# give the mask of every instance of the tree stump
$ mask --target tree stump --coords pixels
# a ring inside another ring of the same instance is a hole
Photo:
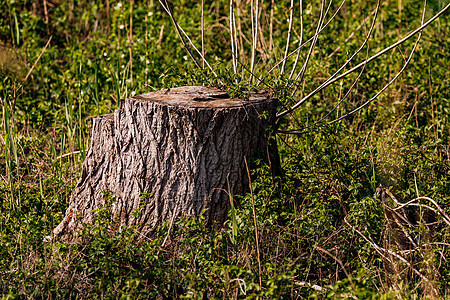
[[[112,114],[97,117],[93,120],[91,144],[82,167],[81,177],[72,195],[64,219],[53,231],[54,237],[64,240],[69,240],[76,236],[76,231],[81,228],[83,223],[93,223],[96,209],[107,206],[113,217],[118,217],[121,226],[138,226],[142,234],[149,234],[163,221],[170,221],[179,216],[198,215],[206,209],[208,224],[225,222],[230,204],[229,194],[244,194],[248,189],[248,180],[244,160],[267,151],[267,129],[274,120],[276,100],[265,91],[249,94],[248,99],[232,99],[227,93],[216,88],[199,86],[185,86],[138,95],[121,101],[121,107]],[[108,190],[114,197],[112,203],[107,203],[104,194]]]

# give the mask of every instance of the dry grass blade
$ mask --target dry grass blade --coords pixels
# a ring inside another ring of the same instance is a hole
[[[398,259],[406,265],[416,274],[424,281],[428,283],[431,283],[431,281],[419,271],[415,268],[412,265],[412,264],[403,257],[392,250],[386,249],[377,245],[371,238],[366,236],[348,222],[347,218],[345,216],[344,221],[354,232],[355,232],[359,235],[369,244],[373,247],[380,256],[391,264],[395,263],[387,256],[383,253],[387,253],[392,256]],[[433,291],[438,295],[438,291],[433,287]]]
[[[255,233],[255,237],[257,252],[258,267],[259,275],[259,281],[261,287],[262,285],[261,270],[260,251],[259,244],[258,229],[256,216],[255,203],[254,199],[253,192],[249,170],[246,157],[244,157],[244,160],[246,168],[249,181],[249,186],[251,194],[252,205],[253,215]]]
[[[30,69],[23,81],[23,83],[27,81],[28,77],[32,74],[31,73],[39,61],[45,51],[49,45],[51,40],[52,40],[52,36],[51,35],[46,44],[39,55]]]

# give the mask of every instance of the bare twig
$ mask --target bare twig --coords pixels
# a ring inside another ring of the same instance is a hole
[[[407,60],[401,69],[392,80],[391,80],[379,91],[370,99],[360,106],[348,113],[334,120],[327,123],[327,125],[330,125],[343,119],[357,112],[365,107],[375,100],[378,96],[386,90],[392,83],[396,81],[398,77],[402,74],[411,60],[419,42],[421,38],[421,33],[420,33]]]
[[[158,0],[163,8],[169,15],[176,29],[177,33],[181,40],[183,45],[194,62],[196,66],[200,69],[202,69],[201,65],[200,64],[196,58],[194,57],[192,52],[189,46],[186,42],[183,36],[184,35],[194,49],[200,56],[204,61],[210,70],[212,71],[213,75],[217,77],[217,75],[205,58],[202,54],[193,43],[192,41],[182,28],[178,23],[175,18],[168,4],[167,0],[164,0],[166,4],[163,3],[162,0]]]
[[[284,56],[283,62],[281,68],[280,74],[284,74],[285,68],[285,67],[287,60],[286,58],[288,54],[290,43],[292,28],[293,21],[294,7],[294,0],[291,0],[291,2],[289,10],[290,11],[289,18],[289,22],[288,29],[287,38]]]
[[[415,198],[405,203],[401,203],[396,200],[387,190],[386,192],[396,203],[399,206],[393,209],[394,211],[399,210],[407,206],[421,206],[436,212],[437,211],[429,206],[423,204],[419,204],[413,203],[419,200],[426,200],[432,203],[436,208],[438,212],[442,215],[444,220],[446,224],[450,226],[450,218],[440,206],[431,198],[423,196]]]
[[[46,44],[32,66],[24,79],[22,83],[22,84],[27,81],[28,78],[35,67],[43,54],[49,45],[51,40],[52,40],[52,36],[51,35]],[[16,89],[17,90],[20,88]]]
[[[301,70],[295,79],[298,83],[291,95],[294,95],[297,91],[298,88],[303,80],[310,58],[314,49],[320,33],[320,29],[322,26],[323,21],[325,17],[326,13],[324,15],[324,10],[325,0],[322,1],[322,2],[319,20],[317,26],[315,35],[310,47],[306,58]],[[330,4],[331,6],[331,1]]]
[[[434,21],[447,11],[450,6],[448,3],[442,10],[431,18],[425,23],[416,29],[411,32],[403,38],[386,48],[377,53],[344,73],[334,78],[331,77],[321,85],[298,102],[290,109],[277,114],[277,118],[280,118],[291,112],[297,108],[306,101],[313,97],[316,94],[328,86],[352,73],[371,61],[386,53],[405,42],[428,26]]]
[[[184,39],[183,35],[181,33],[180,27],[174,16],[169,4],[167,0],[163,0],[165,1],[165,6],[162,0],[159,0],[160,3],[169,15],[174,25],[178,35],[179,36],[181,40],[183,45],[194,62],[199,69],[202,69],[201,66],[195,57],[194,57],[190,48]]]
[[[251,8],[252,30],[252,50],[251,54],[250,79],[250,83],[251,85],[253,81],[255,66],[256,53],[258,34],[258,24],[259,0],[251,0]]]
[[[233,69],[235,74],[237,74],[237,55],[236,57],[237,52],[236,49],[237,45],[235,44],[236,38],[235,24],[234,7],[234,0],[230,0],[230,17],[229,15],[230,21],[230,37],[231,41],[232,59]]]
[[[344,96],[340,98],[338,102],[327,114],[317,121],[312,124],[302,128],[303,129],[292,131],[293,130],[287,131],[279,131],[280,133],[293,134],[302,134],[306,133],[309,128],[316,126],[319,124],[335,111],[346,98],[348,97],[365,70],[366,65],[365,63],[357,77]],[[377,7],[374,12],[375,14],[371,27],[368,34],[366,34],[366,38],[363,43],[357,51],[348,59],[344,65],[339,68],[340,69],[333,74],[336,75],[357,55],[363,48],[367,43],[370,37],[373,30],[376,18],[380,6],[380,2],[379,0]],[[369,54],[369,47],[367,47],[366,56],[366,61]]]
[[[322,252],[326,254],[335,260],[341,267],[343,271],[349,280],[349,281],[352,286],[354,290],[355,288],[355,287],[351,277],[347,271],[346,270],[342,261],[328,251],[318,246],[314,245],[313,244],[313,248]]]
[[[260,86],[268,76],[269,75],[281,64],[282,64],[284,60],[289,58],[296,53],[302,48],[309,43],[314,40],[314,36],[313,36],[306,41],[295,49],[285,58],[284,58],[276,63],[260,80],[256,86]],[[344,0],[338,8],[330,19],[322,27],[319,32],[319,33],[323,31],[327,26],[335,17],[342,7],[345,1],[346,0]]]
[[[342,71],[353,59],[359,53],[360,53],[367,43],[370,38],[371,35],[376,21],[380,5],[380,0],[379,0],[375,11],[375,15],[373,19],[371,27],[368,34],[367,34],[365,39],[361,46],[353,54],[328,80],[330,80]]]
[[[378,254],[391,264],[395,263],[387,256],[383,253],[387,253],[392,256],[398,259],[405,264],[415,273],[423,280],[428,283],[432,282],[419,271],[412,266],[405,258],[393,251],[388,249],[383,248],[379,246],[369,237],[367,237],[354,227],[348,222],[347,217],[345,217],[344,222],[355,232],[359,235],[369,244],[375,249]],[[432,288],[436,294],[438,294],[437,290],[433,287]]]
[[[202,56],[202,69],[206,68],[205,67],[205,58],[204,60],[205,54],[204,36],[204,0],[202,0],[201,5],[201,32],[202,48],[202,52],[201,50]]]
[[[299,3],[300,9],[300,36],[299,43],[301,46],[301,44],[303,40],[304,27],[303,24],[303,2],[304,1],[300,0],[300,5]],[[290,80],[292,78],[298,63],[299,58],[300,54],[300,48],[298,48],[297,55],[289,77]],[[287,57],[286,59],[286,54],[284,60],[286,61]]]

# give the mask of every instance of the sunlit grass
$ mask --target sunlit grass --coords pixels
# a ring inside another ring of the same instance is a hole
[[[284,179],[272,178],[269,168],[263,161],[252,162],[256,167],[251,173],[254,195],[229,197],[234,204],[225,227],[217,232],[205,227],[201,218],[188,218],[163,226],[153,239],[138,241],[135,228],[127,228],[113,235],[109,230],[116,223],[102,210],[95,223],[86,227],[78,244],[44,243],[44,239],[61,220],[78,177],[88,147],[92,117],[113,112],[122,98],[161,88],[190,84],[235,85],[229,90],[237,95],[246,88],[252,41],[242,40],[240,74],[234,75],[227,25],[228,3],[214,2],[205,6],[205,55],[218,75],[196,69],[183,49],[167,15],[156,2],[82,1],[78,3],[47,1],[28,2],[0,0],[0,32],[0,101],[2,105],[0,167],[0,291],[3,296],[62,298],[80,296],[162,298],[232,298],[259,297],[265,298],[354,297],[436,297],[433,288],[444,298],[448,296],[450,228],[437,208],[424,199],[416,201],[422,207],[408,206],[403,213],[416,221],[403,227],[419,246],[412,253],[402,252],[411,266],[394,257],[382,257],[375,245],[393,251],[405,251],[396,244],[401,227],[392,230],[393,221],[386,212],[397,204],[387,198],[384,206],[378,189],[381,184],[403,204],[422,195],[431,198],[449,215],[450,201],[450,104],[448,90],[450,74],[448,69],[449,29],[447,15],[426,30],[412,62],[403,75],[377,101],[346,120],[299,135],[277,134],[284,174]],[[344,42],[371,10],[373,3],[359,1],[346,5],[341,17],[327,27],[311,60],[300,90],[304,95],[321,84],[360,45],[357,39]],[[362,75],[354,92],[329,118],[336,118],[358,106],[371,97],[399,70],[413,42],[401,46],[369,66]],[[402,3],[384,3],[383,12],[373,34],[381,42],[369,44],[369,53],[375,53],[420,24],[420,2]],[[355,75],[314,96],[291,116],[280,121],[280,130],[301,129],[317,121],[335,106],[339,97],[355,79]],[[254,69],[262,75],[284,55],[288,26],[287,4],[274,5],[273,34],[264,33],[269,51],[259,44]],[[200,5],[184,2],[173,7],[178,20],[197,46],[201,44]],[[261,87],[275,91],[284,105],[292,105],[298,99],[289,96],[285,87],[293,81],[272,74]],[[305,3],[305,35],[312,36],[317,6]],[[261,12],[260,25],[268,29],[271,18],[269,10]],[[430,226],[423,204],[438,210]],[[241,29],[245,33],[251,28],[251,21],[242,17]],[[292,32],[292,48],[300,42],[299,32]],[[361,27],[354,35],[362,39],[367,28]],[[286,63],[286,70],[291,70],[295,57]],[[246,15],[248,7],[242,5],[240,13]],[[35,66],[25,82],[26,72]],[[362,53],[357,58],[362,59],[368,54]]]

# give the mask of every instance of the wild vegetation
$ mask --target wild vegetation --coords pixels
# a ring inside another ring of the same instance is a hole
[[[171,18],[163,8],[167,2],[143,1],[56,1],[0,0],[0,100],[2,108],[0,166],[0,289],[2,298],[260,298],[438,299],[450,297],[450,181],[449,20],[447,11],[424,29],[416,48],[417,35],[317,93],[311,93],[337,71],[356,52],[354,59],[339,72],[343,73],[402,38],[448,6],[448,1],[380,1],[378,11],[376,1],[324,2],[315,1],[292,5],[289,1],[236,1],[233,8],[225,1],[178,1],[170,4],[173,16],[207,60],[210,69],[192,48],[200,69],[182,46]],[[76,182],[89,144],[91,117],[111,112],[118,107],[119,99],[161,88],[192,84],[219,85],[238,97],[244,90],[260,88],[272,91],[280,100],[279,115],[306,96],[312,95],[294,111],[280,119],[271,134],[278,144],[284,176],[274,178],[266,161],[254,161],[255,168],[250,171],[252,193],[236,197],[223,230],[214,231],[204,226],[202,217],[188,217],[171,224],[164,224],[151,239],[138,239],[135,227],[112,233],[116,220],[110,218],[106,209],[99,210],[95,223],[85,227],[77,243],[45,242],[45,238],[61,220]],[[306,41],[297,58],[296,52],[270,72],[271,68]],[[393,79],[406,64],[404,71],[377,98],[373,97]],[[326,124],[363,105],[361,109],[337,122]],[[230,30],[230,10],[235,16]],[[314,39],[320,25],[327,25]]]

